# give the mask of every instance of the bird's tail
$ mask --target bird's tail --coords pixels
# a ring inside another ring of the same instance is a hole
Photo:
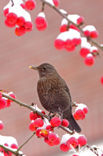
[[[75,120],[72,114],[71,117],[69,119],[69,124],[68,128],[71,130],[74,130],[79,133],[80,131],[81,133],[81,129],[77,122]]]
[[[74,130],[79,133],[80,131],[81,133],[81,129],[77,122],[75,120],[73,116],[69,111],[65,111],[67,112],[63,113],[63,118],[65,118],[69,121],[69,125],[68,128],[73,131]],[[69,114],[67,113],[69,112]]]

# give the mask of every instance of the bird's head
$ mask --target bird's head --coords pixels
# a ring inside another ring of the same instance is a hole
[[[48,63],[44,63],[38,66],[36,66],[32,65],[28,67],[31,69],[33,69],[38,71],[40,78],[46,76],[51,75],[57,73],[55,68],[53,68],[55,67]]]

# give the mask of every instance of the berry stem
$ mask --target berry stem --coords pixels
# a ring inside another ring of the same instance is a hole
[[[75,23],[68,19],[67,15],[62,13],[60,9],[54,6],[48,2],[44,0],[41,0],[41,2],[46,4],[47,5],[51,8],[55,10],[58,14],[64,18],[70,23],[77,27],[84,36],[84,33],[81,27],[80,26],[80,25],[75,24]],[[90,43],[94,45],[102,51],[103,51],[103,46],[102,46],[90,38],[89,41]],[[86,35],[85,37],[87,38]]]
[[[87,144],[86,147],[96,155],[99,156],[97,149],[97,147],[92,147]]]

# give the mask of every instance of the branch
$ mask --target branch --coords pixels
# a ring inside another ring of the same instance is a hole
[[[92,147],[87,144],[86,147],[91,151],[97,156],[99,156],[97,149],[97,147]]]
[[[8,152],[8,151],[12,153],[17,156],[22,156],[24,155],[19,152],[21,151],[16,152],[18,151],[13,149],[12,151],[12,149],[2,145],[0,145],[0,147],[4,149],[4,150]]]
[[[12,6],[14,6],[14,4],[13,0],[11,0]]]
[[[27,108],[35,113],[36,113],[42,117],[43,118],[47,118],[49,121],[49,116],[46,115],[38,111],[32,106],[26,104],[18,100],[11,97],[5,93],[2,93],[2,96],[7,98],[8,99],[9,99],[13,101],[19,105],[24,107]],[[74,132],[65,127],[61,126],[59,126],[61,129],[70,134],[73,134]]]
[[[44,0],[41,0],[42,3],[44,3],[54,10],[61,16],[64,18],[70,23],[77,27],[80,31],[87,39],[90,43],[94,45],[99,48],[99,49],[103,51],[103,46],[102,46],[93,40],[94,39],[89,38],[89,41],[88,38],[88,37],[85,36],[84,33],[81,27],[80,26],[80,25],[75,24],[75,23],[68,19],[67,15],[62,13],[61,10],[54,6],[48,2]]]

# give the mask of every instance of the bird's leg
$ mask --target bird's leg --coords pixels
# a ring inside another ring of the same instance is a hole
[[[56,114],[56,113],[49,112],[48,115],[50,121]]]

